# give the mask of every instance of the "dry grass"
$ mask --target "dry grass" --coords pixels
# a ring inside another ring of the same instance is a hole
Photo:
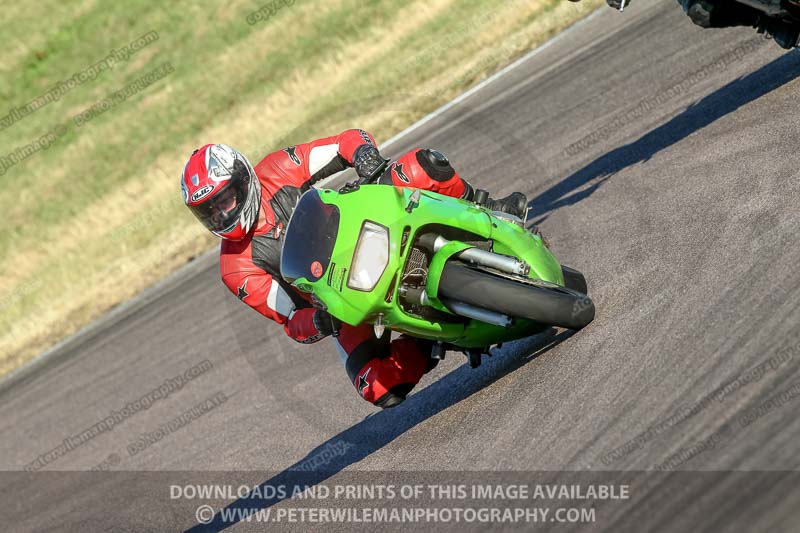
[[[247,2],[169,7],[147,0],[112,5],[86,0],[76,3],[40,2],[34,11],[19,10],[3,14],[8,51],[0,61],[0,116],[46,91],[49,87],[148,31],[157,30],[161,39],[92,81],[80,85],[58,100],[0,132],[0,157],[33,140],[167,60],[176,71],[80,128],[70,123],[68,133],[47,149],[10,168],[4,176],[0,208],[5,215],[0,245],[0,376],[8,372],[212,246],[214,242],[181,204],[177,178],[191,149],[205,142],[226,142],[257,158],[271,150],[350,127],[364,127],[383,140],[596,8],[602,0],[574,4],[560,0],[517,0],[499,3],[485,0],[375,1],[337,0],[298,0],[268,20],[249,26],[245,17],[265,2]]]

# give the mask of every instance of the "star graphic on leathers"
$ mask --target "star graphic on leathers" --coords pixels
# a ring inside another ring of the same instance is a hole
[[[358,389],[359,394],[363,396],[363,394],[366,388],[370,386],[366,379],[371,370],[371,367],[359,378]]]
[[[396,164],[394,169],[397,175],[400,180],[406,183],[411,183],[411,182],[410,178],[406,175],[403,169],[403,164],[397,163],[399,164]]]
[[[249,294],[246,290],[247,284],[249,280],[250,279],[246,279],[243,284],[242,286],[237,288],[237,296],[239,300],[244,301],[249,295]]]

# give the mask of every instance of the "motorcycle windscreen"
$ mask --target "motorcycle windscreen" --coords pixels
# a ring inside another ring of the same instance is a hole
[[[287,282],[291,283],[300,278],[305,278],[312,282],[319,280],[327,270],[336,241],[340,218],[339,209],[334,205],[324,203],[321,199],[319,191],[311,189],[302,196],[293,213],[285,235],[281,258],[281,275]]]

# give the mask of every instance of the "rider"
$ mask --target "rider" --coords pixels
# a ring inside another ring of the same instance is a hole
[[[254,166],[237,150],[222,144],[208,144],[194,151],[185,166],[181,181],[184,202],[198,219],[213,233],[222,238],[220,264],[222,281],[239,299],[260,313],[282,325],[288,336],[301,343],[312,343],[332,334],[339,325],[326,311],[314,308],[308,296],[285,282],[280,275],[280,256],[283,233],[299,197],[315,183],[349,167],[354,167],[362,183],[379,183],[418,188],[469,200],[475,195],[472,186],[460,177],[443,154],[431,149],[415,149],[405,154],[392,164],[380,154],[373,137],[363,130],[351,129],[338,135],[294,146],[269,154]],[[351,326],[342,323],[336,340],[350,379],[363,398],[383,408],[397,406],[437,361],[430,357],[431,343],[403,335],[390,342],[388,333],[377,340],[370,325]],[[504,199],[488,201],[487,207],[523,217],[528,199],[521,193],[513,193]]]

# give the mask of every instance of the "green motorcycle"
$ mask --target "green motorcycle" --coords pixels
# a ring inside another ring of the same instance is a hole
[[[473,203],[427,191],[382,185],[351,185],[338,191],[310,189],[299,200],[285,233],[281,262],[281,277],[302,291],[310,293],[315,304],[340,321],[352,325],[372,323],[379,338],[387,329],[435,341],[433,357],[443,358],[447,349],[459,349],[467,355],[471,367],[477,367],[490,346],[536,334],[552,326],[581,329],[593,320],[595,311],[582,274],[559,264],[539,235],[526,229],[520,218],[484,208],[489,193],[478,190]]]

